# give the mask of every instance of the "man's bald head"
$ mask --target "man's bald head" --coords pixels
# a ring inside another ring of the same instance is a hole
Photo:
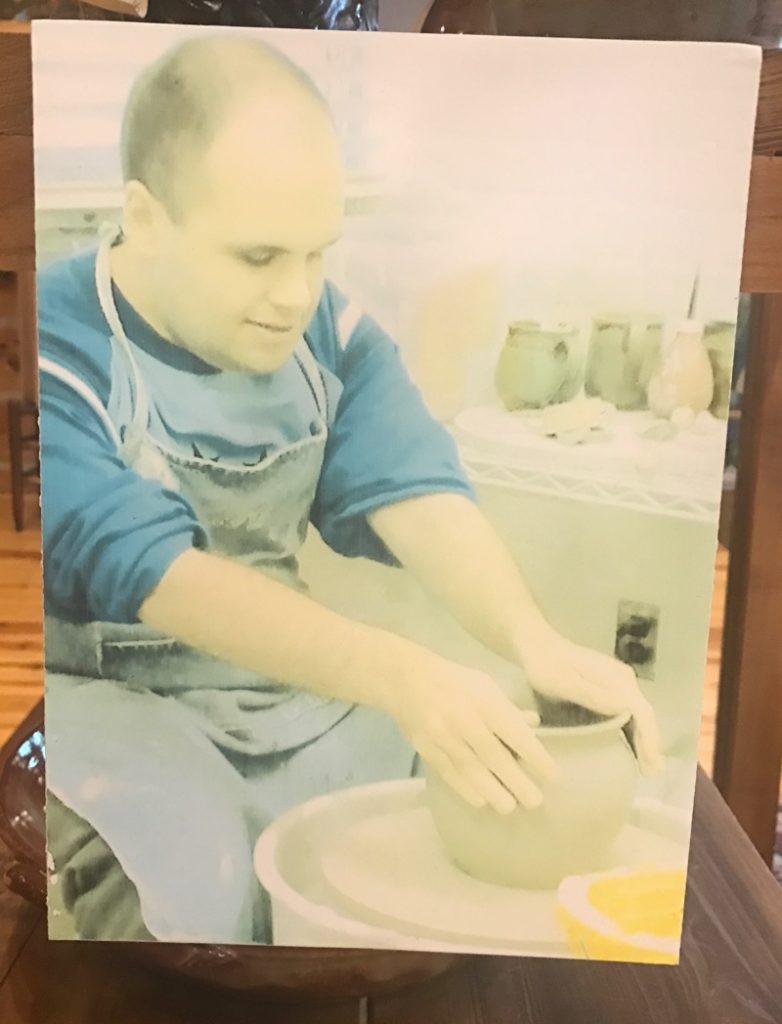
[[[171,216],[181,215],[189,175],[193,172],[231,113],[244,103],[263,97],[272,102],[291,105],[292,110],[303,107],[317,108],[324,118],[331,118],[325,100],[309,76],[283,54],[262,42],[248,39],[211,37],[186,40],[166,53],[139,76],[132,89],[124,114],[121,137],[121,156],[124,182],[138,180],[165,206]],[[258,131],[263,133],[263,123],[259,118]]]

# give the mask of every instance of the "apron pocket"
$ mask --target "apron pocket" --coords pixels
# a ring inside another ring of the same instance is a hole
[[[177,694],[194,689],[220,689],[259,688],[267,685],[262,678],[249,671],[212,657],[182,642],[139,625],[102,624],[99,647],[100,677],[123,681],[137,689],[147,689],[164,696]]]
[[[286,687],[268,691],[246,690],[190,690],[179,695],[179,701],[199,716],[207,733],[216,744],[227,751],[253,756],[277,755],[296,750],[322,737],[351,712],[355,706]]]

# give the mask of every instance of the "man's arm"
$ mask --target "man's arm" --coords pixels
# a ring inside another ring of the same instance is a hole
[[[525,769],[542,778],[551,778],[557,769],[529,727],[531,717],[515,708],[490,676],[455,664],[399,636],[349,620],[321,606],[308,597],[251,568],[193,549],[176,558],[140,609],[140,620],[201,650],[264,675],[327,697],[375,706],[391,714],[420,754],[469,802],[479,806],[488,802],[501,812],[510,812],[519,802],[530,808],[540,803],[542,793]]]
[[[659,738],[654,713],[640,691],[634,672],[618,660],[568,641],[549,625],[527,588],[517,566],[493,527],[475,504],[461,495],[442,493],[413,498],[376,509],[368,515],[370,525],[387,546],[464,628],[492,650],[524,669],[532,686],[543,694],[571,701],[608,715],[629,711],[634,717],[637,750],[642,768],[650,773],[657,771],[660,763]]]
[[[631,669],[610,657],[568,642],[546,623],[503,544],[481,513],[472,504],[473,493],[451,434],[433,418],[406,371],[399,349],[371,317],[360,316],[348,337],[341,338],[336,367],[344,388],[331,433],[312,519],[326,542],[340,553],[387,560],[389,555],[408,567],[465,628],[492,649],[522,666],[536,690],[608,713],[633,708],[640,763],[652,772],[658,763],[658,739],[653,711],[643,697]],[[327,301],[312,337],[329,338],[329,315],[341,323],[345,300],[333,289],[327,289]]]
[[[180,556],[168,568],[157,587],[142,604],[138,615],[141,621],[211,655],[264,676],[329,698],[362,703],[387,710],[393,702],[393,680],[389,678],[388,666],[410,658],[414,647],[395,635],[356,623],[322,606],[300,592],[259,571],[218,555],[193,549]]]
[[[396,556],[467,631],[482,643],[511,662],[518,662],[527,648],[542,636],[554,633],[536,603],[505,546],[475,503],[458,494],[440,493],[410,499],[376,509],[367,516],[371,526]]]

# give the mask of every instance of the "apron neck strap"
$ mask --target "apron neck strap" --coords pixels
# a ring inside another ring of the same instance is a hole
[[[122,324],[114,297],[110,261],[111,249],[121,233],[119,228],[112,226],[111,230],[103,235],[96,257],[95,272],[96,291],[100,306],[109,328],[113,345],[125,359],[130,371],[133,397],[133,410],[130,428],[130,444],[133,438],[138,439],[146,431],[149,420],[149,401],[146,388],[133,355],[129,339]]]
[[[120,236],[120,230],[112,225],[110,231],[103,235],[96,257],[95,274],[96,291],[99,303],[112,335],[121,341],[128,342],[115,302],[113,292],[110,259],[111,249]]]
[[[297,346],[294,353],[303,371],[313,393],[319,413],[324,424],[328,422],[328,399],[322,373],[305,337],[303,336]]]

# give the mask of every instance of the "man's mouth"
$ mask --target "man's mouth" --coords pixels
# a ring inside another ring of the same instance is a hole
[[[271,333],[279,334],[281,335],[290,333],[294,329],[294,325],[291,324],[285,325],[271,323],[255,320],[249,320],[248,322],[253,325]]]

